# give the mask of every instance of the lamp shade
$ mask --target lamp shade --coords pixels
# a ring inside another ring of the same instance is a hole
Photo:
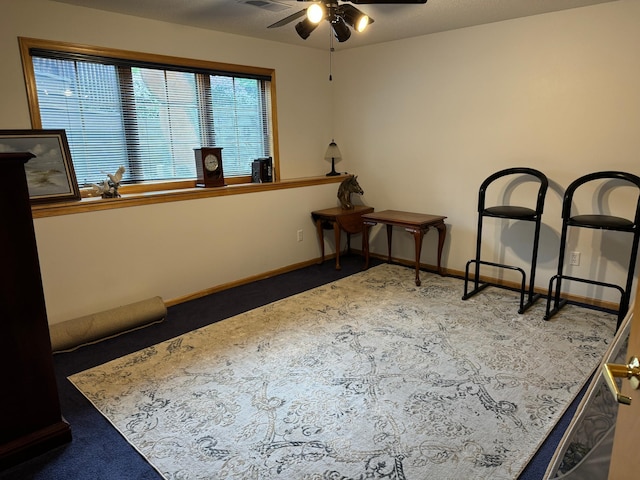
[[[341,154],[339,149],[336,143],[332,140],[328,147],[326,152],[325,155],[325,160],[330,161],[332,160],[339,161],[341,160]]]
[[[339,174],[335,169],[335,163],[341,160],[341,154],[339,149],[337,145],[333,139],[329,145],[325,154],[325,160],[331,161],[332,165],[332,170],[325,176],[334,176]]]

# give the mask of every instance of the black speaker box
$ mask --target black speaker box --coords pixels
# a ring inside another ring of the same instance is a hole
[[[252,162],[252,183],[266,183],[273,182],[273,176],[272,157],[265,158],[261,158],[257,159]]]

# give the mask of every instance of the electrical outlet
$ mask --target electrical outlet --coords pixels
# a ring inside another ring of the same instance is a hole
[[[580,261],[581,253],[579,252],[571,252],[570,255],[570,265],[577,266],[581,265],[580,264]]]
[[[297,240],[298,242],[302,242],[303,240],[303,230],[299,229],[301,230],[297,230]]]

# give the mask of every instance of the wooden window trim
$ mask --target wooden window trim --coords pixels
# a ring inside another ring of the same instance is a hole
[[[27,94],[28,105],[32,128],[37,129],[42,128],[35,77],[29,51],[33,48],[124,59],[171,65],[267,76],[271,78],[270,83],[270,93],[272,105],[271,116],[273,142],[272,146],[273,160],[273,174],[276,179],[280,179],[278,136],[276,81],[275,69],[240,65],[147,53],[24,37],[18,37]],[[108,200],[93,198],[91,188],[81,188],[82,201],[40,205],[32,207],[34,218],[114,208],[135,204],[146,204],[222,195],[219,193],[204,193],[202,189],[195,189],[195,179],[179,181],[147,182],[122,186],[119,191],[126,200],[115,199],[116,204],[105,207],[100,204]],[[292,188],[300,183],[312,185],[317,183],[312,180],[302,180],[278,181],[271,184],[252,184],[250,176],[224,178],[232,194],[282,188]],[[318,184],[331,183],[320,178]]]

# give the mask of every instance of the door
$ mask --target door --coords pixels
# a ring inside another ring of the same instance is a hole
[[[632,401],[630,405],[619,405],[609,475],[609,480],[624,480],[638,478],[640,470],[640,457],[638,450],[640,446],[640,390],[633,390],[628,380],[622,379],[621,393],[631,397]],[[636,294],[627,355],[626,360],[633,356],[640,358],[640,281]]]

